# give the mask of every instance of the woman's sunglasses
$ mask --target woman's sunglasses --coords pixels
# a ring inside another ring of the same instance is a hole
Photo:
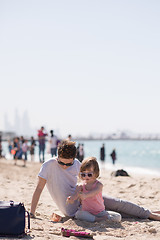
[[[70,163],[65,163],[58,160],[58,164],[62,165],[63,166],[72,166],[74,162]]]
[[[88,176],[89,178],[93,176],[93,173],[80,173],[81,177],[84,177]]]

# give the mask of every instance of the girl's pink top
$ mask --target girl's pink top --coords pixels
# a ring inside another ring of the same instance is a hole
[[[105,210],[104,201],[102,197],[102,192],[99,192],[99,193],[92,197],[89,197],[84,200],[82,200],[82,209],[83,211],[87,211],[91,213],[92,214],[96,215],[101,212]],[[90,192],[85,189],[85,185],[81,186],[83,187],[83,193],[85,193]],[[92,188],[93,190],[98,182],[97,180],[96,180],[97,181],[93,184]]]

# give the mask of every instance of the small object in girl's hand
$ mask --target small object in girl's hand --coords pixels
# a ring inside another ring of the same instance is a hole
[[[60,222],[62,219],[63,218],[59,215],[55,213],[52,213],[51,220],[52,221],[56,222]]]

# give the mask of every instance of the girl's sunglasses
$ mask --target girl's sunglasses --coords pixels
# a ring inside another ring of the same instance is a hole
[[[74,162],[70,163],[65,163],[58,160],[58,164],[62,165],[63,166],[72,166]]]
[[[81,177],[84,177],[88,176],[89,178],[93,176],[93,173],[80,173]]]

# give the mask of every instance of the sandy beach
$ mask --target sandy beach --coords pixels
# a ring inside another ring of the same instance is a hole
[[[45,188],[39,202],[36,213],[37,219],[31,219],[31,231],[24,239],[41,239],[45,240],[50,239],[66,239],[66,237],[62,237],[61,232],[61,227],[89,232],[94,234],[94,240],[111,240],[124,239],[131,240],[139,239],[143,240],[150,239],[160,239],[160,222],[158,221],[144,220],[136,218],[123,218],[121,223],[111,223],[107,221],[103,221],[99,223],[92,223],[84,222],[67,218],[63,218],[63,222],[55,223],[50,220],[50,216],[54,212],[63,216],[54,203],[49,194],[46,187]],[[159,189],[160,183],[160,178],[149,175],[145,176],[141,175],[131,174],[131,177],[112,177],[110,171],[101,170],[100,180],[104,185],[103,193],[107,194],[107,195],[131,201],[151,210],[160,210],[160,193]],[[18,202],[23,202],[25,206],[26,210],[30,211],[31,198],[37,183],[37,177],[41,164],[39,163],[35,163],[27,162],[27,167],[22,167],[24,161],[18,161],[17,166],[15,166],[13,160],[0,159],[0,200],[8,201],[12,200]],[[79,239],[72,236],[70,239]]]

